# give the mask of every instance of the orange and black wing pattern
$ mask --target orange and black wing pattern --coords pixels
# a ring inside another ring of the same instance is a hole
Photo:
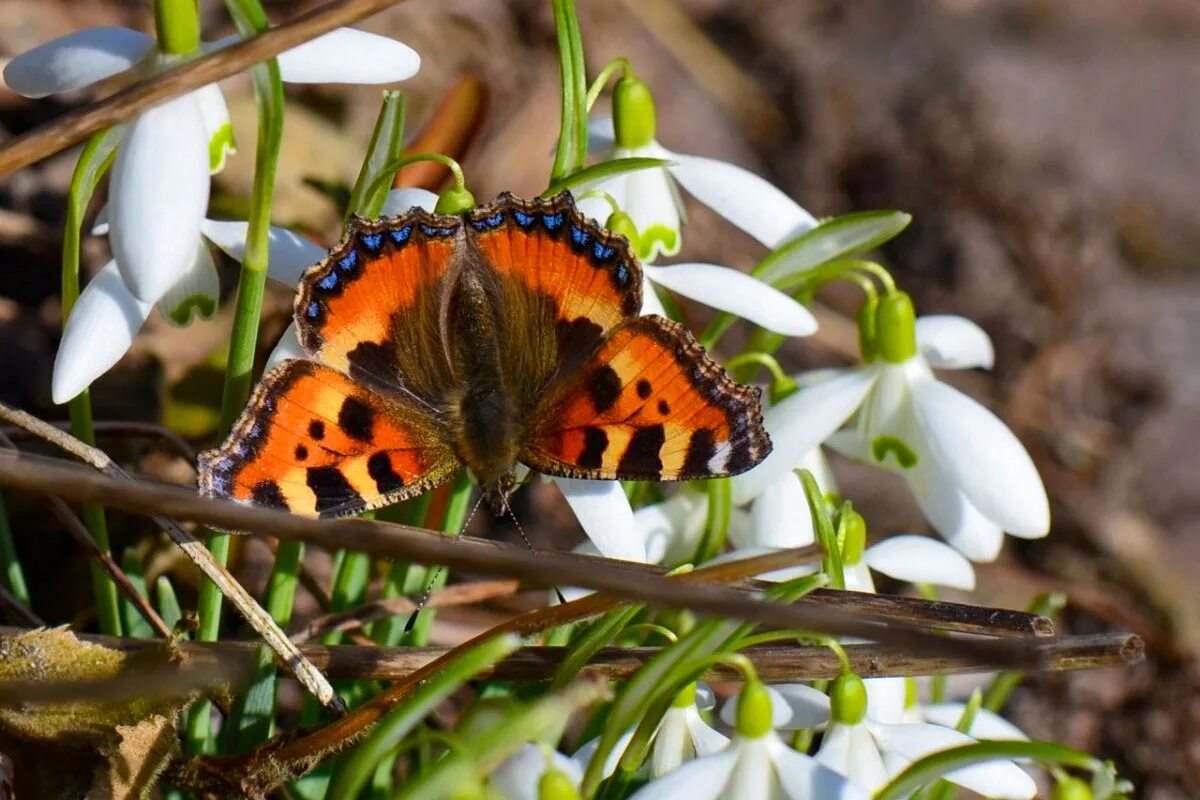
[[[758,389],[737,384],[716,364],[683,326],[656,315],[634,318],[613,331],[589,362],[554,388],[534,415],[531,433],[518,459],[545,474],[586,479],[681,480],[727,476],[744,472],[760,462],[772,448],[763,424]]]
[[[199,486],[202,494],[250,504],[283,509],[302,515],[328,517],[351,514],[393,503],[424,492],[449,479],[461,466],[433,416],[401,399],[386,397],[325,366],[306,360],[287,360],[264,377],[228,439],[220,448],[203,453],[199,461]]]
[[[530,381],[548,382],[583,365],[611,330],[640,312],[642,301],[642,271],[625,238],[613,233],[581,214],[567,191],[551,199],[523,200],[506,193],[465,216],[475,250],[508,287],[506,336],[524,349],[546,354],[548,362],[531,369],[523,365],[506,370]]]
[[[391,394],[401,394],[435,404],[451,381],[441,341],[439,314],[444,281],[454,259],[463,222],[460,217],[430,214],[416,207],[400,216],[374,220],[353,217],[344,238],[322,261],[307,271],[301,281],[295,303],[298,339],[309,356],[361,382]]]

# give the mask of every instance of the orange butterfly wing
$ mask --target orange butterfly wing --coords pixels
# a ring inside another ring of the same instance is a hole
[[[552,391],[534,415],[533,428],[519,458],[534,469],[550,475],[593,479],[682,480],[734,475],[753,467],[771,451],[771,442],[763,426],[758,389],[737,384],[716,364],[683,326],[658,316],[633,317],[613,331],[593,357]]]
[[[344,238],[323,261],[306,271],[295,301],[298,339],[309,356],[359,381],[390,394],[402,394],[433,410],[452,382],[440,339],[439,318],[443,284],[455,257],[463,220],[455,216],[435,215],[416,208],[394,218],[371,220],[353,217]]]
[[[287,360],[264,376],[227,441],[220,448],[202,453],[199,462],[200,493],[244,503],[279,508],[310,516],[341,516],[393,503],[429,490],[451,477],[461,466],[437,424],[438,420],[403,399],[381,395],[332,369],[310,361]]]

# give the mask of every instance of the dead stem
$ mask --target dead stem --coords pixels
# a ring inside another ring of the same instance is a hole
[[[258,63],[334,29],[351,24],[396,3],[401,0],[336,0],[259,35],[201,57],[129,87],[111,96],[71,111],[46,124],[13,139],[0,150],[0,174],[7,174],[82,141],[95,132],[127,120],[144,110],[172,98],[239,73]]]
[[[325,676],[305,658],[270,616],[221,564],[214,559],[206,547],[172,519],[148,509],[153,519],[184,552],[189,558],[220,590],[307,690],[311,692],[322,704],[338,712],[344,712],[344,705]],[[111,484],[107,495],[119,495],[140,484],[126,473],[103,451],[89,446],[67,433],[25,412],[0,404],[0,417],[31,432],[71,454],[103,473]],[[4,459],[23,462],[28,456],[12,450],[2,450]],[[46,485],[44,494],[60,495],[59,486]],[[102,477],[91,473],[81,473],[96,477]]]

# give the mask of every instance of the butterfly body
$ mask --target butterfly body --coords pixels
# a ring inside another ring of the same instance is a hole
[[[508,195],[460,216],[432,215],[419,209],[385,220],[353,220],[343,241],[303,276],[296,300],[297,335],[310,360],[287,361],[266,374],[225,445],[200,457],[200,489],[205,494],[324,516],[352,513],[414,496],[446,480],[464,465],[470,469],[495,507],[515,488],[514,470],[518,461],[549,475],[597,479],[679,480],[736,474],[758,463],[771,449],[762,425],[757,390],[735,384],[682,327],[661,317],[640,317],[642,272],[625,239],[580,216],[566,192],[551,200],[524,201]]]

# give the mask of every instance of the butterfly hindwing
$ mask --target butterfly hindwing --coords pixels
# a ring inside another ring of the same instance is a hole
[[[557,386],[535,412],[530,434],[519,460],[546,474],[593,479],[680,480],[735,475],[755,465],[769,453],[772,445],[762,423],[758,389],[738,385],[716,364],[683,326],[656,315],[633,318],[614,330],[588,363]]]
[[[342,241],[321,262],[308,270],[301,280],[295,304],[298,337],[309,356],[369,385],[433,404],[451,382],[440,340],[439,316],[443,285],[458,248],[463,219],[456,216],[435,215],[416,208],[399,216],[374,220],[353,218]]]
[[[301,359],[282,363],[265,376],[224,446],[201,455],[199,467],[201,493],[255,505],[282,508],[301,515],[339,516],[385,505],[422,493],[447,480],[461,466],[433,418],[403,400],[385,397],[325,366]]]

